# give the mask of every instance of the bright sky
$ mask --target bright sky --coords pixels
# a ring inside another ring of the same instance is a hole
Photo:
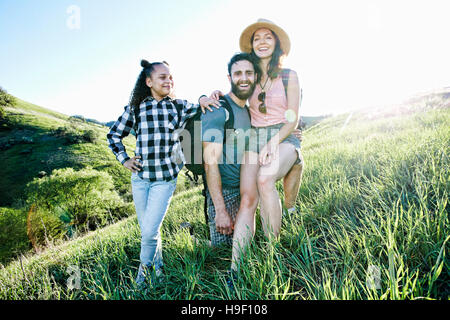
[[[272,20],[286,30],[292,40],[291,52],[284,65],[298,72],[304,89],[304,100],[301,109],[301,115],[315,115],[344,112],[351,109],[398,102],[416,93],[450,85],[450,1],[425,0],[421,1],[380,0],[315,0],[299,1],[271,0],[223,0],[219,1],[197,0],[66,0],[50,1],[0,0],[0,85],[10,93],[24,100],[70,115],[79,114],[102,121],[116,120],[126,104],[140,70],[140,59],[144,58],[150,61],[168,60],[174,76],[177,97],[196,102],[200,94],[210,94],[214,89],[229,90],[226,66],[232,55],[239,51],[238,40],[243,29],[260,18]]]

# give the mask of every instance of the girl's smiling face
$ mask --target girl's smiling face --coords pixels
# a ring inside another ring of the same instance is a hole
[[[172,91],[173,87],[173,79],[169,67],[165,64],[159,64],[155,65],[150,77],[147,78],[146,81],[147,86],[150,87],[152,95],[158,101],[169,95]]]
[[[275,49],[276,44],[276,40],[271,30],[265,28],[261,28],[256,31],[253,36],[252,46],[253,50],[257,56],[261,59],[271,57]]]

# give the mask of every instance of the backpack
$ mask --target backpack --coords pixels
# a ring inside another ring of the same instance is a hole
[[[187,120],[184,128],[185,132],[181,135],[180,139],[186,160],[185,166],[188,172],[186,174],[191,181],[198,183],[198,178],[205,173],[204,169],[203,158],[201,126],[201,109],[199,109],[194,117]],[[224,129],[225,129],[225,133],[229,132],[228,129],[234,129],[234,114],[231,106],[227,100],[222,96],[219,101],[228,114]],[[226,134],[223,140],[224,145],[226,142]],[[191,177],[189,173],[191,173],[193,177]]]

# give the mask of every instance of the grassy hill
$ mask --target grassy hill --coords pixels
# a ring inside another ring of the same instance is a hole
[[[108,131],[108,127],[85,122],[32,104],[18,99],[15,107],[6,109],[11,124],[9,130],[3,130],[0,134],[0,142],[4,145],[9,143],[9,147],[3,149],[0,153],[0,160],[2,164],[0,168],[0,174],[2,181],[0,185],[0,206],[11,206],[16,201],[23,197],[24,186],[34,178],[38,176],[39,172],[44,171],[48,174],[55,169],[69,167],[79,169],[90,166],[96,169],[108,171],[113,177],[117,187],[123,187],[128,177],[127,170],[121,168],[108,148],[105,137]],[[68,141],[72,136],[91,129],[98,143],[86,143],[89,141]],[[128,150],[133,150],[134,137],[126,137],[126,145]],[[72,128],[72,132],[57,132],[58,128]]]
[[[139,262],[139,229],[134,216],[59,245],[54,245],[39,254],[23,256],[0,270],[0,299],[448,299],[450,290],[448,193],[450,181],[449,168],[450,115],[448,95],[429,94],[398,107],[365,110],[326,119],[306,130],[302,147],[306,164],[303,181],[297,202],[299,213],[284,220],[280,239],[269,244],[259,228],[237,281],[236,290],[232,292],[226,287],[224,275],[229,267],[231,252],[229,248],[210,248],[207,244],[207,229],[204,222],[200,189],[183,190],[174,197],[163,225],[164,256],[166,280],[149,290],[140,290],[135,286],[134,279]],[[195,242],[179,224],[187,220],[194,226]],[[77,273],[72,270],[79,272],[80,288],[71,289],[68,285]],[[73,154],[79,155],[88,144],[79,144]]]

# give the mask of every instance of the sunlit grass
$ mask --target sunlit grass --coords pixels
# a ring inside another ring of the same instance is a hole
[[[449,169],[450,113],[448,109],[428,110],[378,117],[368,117],[368,113],[355,113],[343,128],[348,115],[328,119],[304,133],[303,152],[306,163],[303,181],[297,202],[298,214],[284,220],[280,238],[269,243],[259,228],[238,277],[235,291],[231,291],[225,284],[225,276],[230,264],[231,250],[225,247],[212,249],[207,244],[207,230],[203,214],[203,199],[200,188],[181,192],[175,196],[163,225],[163,239],[166,282],[147,290],[139,290],[134,284],[139,258],[139,228],[134,217],[46,251],[37,256],[30,256],[14,262],[0,271],[0,298],[5,299],[448,299],[450,278],[448,252],[449,241],[448,198],[450,180]],[[81,289],[67,289],[67,268],[72,264],[81,270]],[[195,243],[186,230],[179,227],[182,221],[188,221],[193,225],[195,236],[201,242]],[[379,270],[379,278],[372,279],[369,270]]]

